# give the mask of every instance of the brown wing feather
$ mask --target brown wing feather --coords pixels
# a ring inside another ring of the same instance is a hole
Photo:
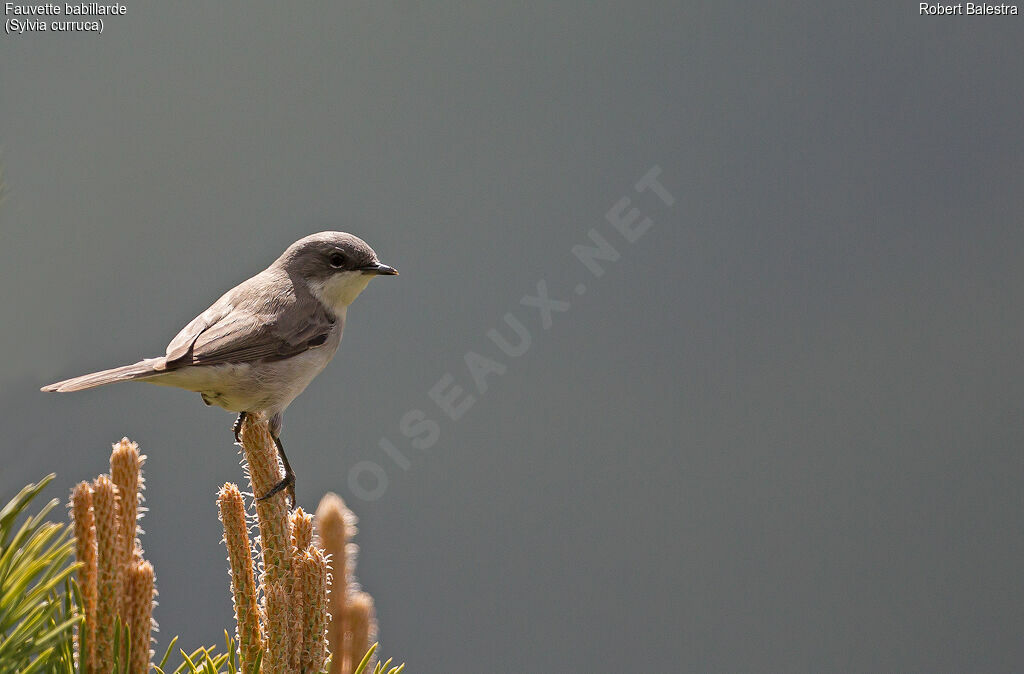
[[[307,293],[297,295],[291,283],[269,283],[256,277],[226,294],[206,311],[191,322],[172,340],[167,351],[168,369],[189,365],[209,365],[282,359],[299,354],[316,345],[317,338],[328,333],[335,320],[315,298]]]
[[[211,326],[229,314],[232,308],[231,304],[225,300],[226,296],[195,318],[179,332],[167,347],[165,356],[168,363],[173,363],[186,357],[189,353],[198,337]]]
[[[260,360],[277,360],[294,356],[311,348],[310,342],[327,333],[333,324],[333,320],[317,301],[313,300],[309,303],[292,303],[282,311],[273,315],[247,315],[236,311],[200,334],[193,345],[192,362],[196,364],[215,364],[227,362],[250,362]]]

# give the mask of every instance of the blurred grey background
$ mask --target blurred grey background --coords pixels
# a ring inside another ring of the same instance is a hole
[[[233,619],[214,490],[241,477],[227,414],[182,391],[127,384],[66,396],[39,394],[41,384],[160,353],[177,330],[228,288],[263,268],[299,236],[327,228],[357,232],[403,275],[374,282],[352,309],[339,357],[287,413],[284,435],[307,509],[327,490],[339,491],[361,518],[359,577],[376,599],[383,647],[415,672],[836,671],[1019,671],[1024,663],[1024,503],[1022,321],[1024,236],[1021,17],[918,17],[918,3],[513,3],[424,3],[404,0],[286,7],[280,3],[128,3],[127,16],[108,18],[103,36],[40,34],[0,38],[0,142],[9,194],[2,205],[2,497],[55,469],[54,496],[105,469],[110,443],[128,434],[149,454],[144,545],[158,573],[160,650],[175,633],[188,645],[218,641]],[[458,422],[446,418],[427,393],[446,374],[475,395],[464,357],[471,350],[506,366]],[[570,253],[594,228],[622,253],[597,279]],[[505,357],[486,336],[509,311],[529,329],[533,341],[522,358]],[[628,245],[604,216],[624,196],[655,224]],[[398,428],[403,414],[418,409],[440,424],[439,441],[427,450],[413,448]],[[378,499],[359,498],[347,480],[360,460],[378,465],[388,481]],[[543,279],[552,297],[572,303],[544,330],[540,311],[520,303]],[[653,165],[676,201],[672,207],[632,186]],[[386,437],[408,458],[404,470],[378,447]]]

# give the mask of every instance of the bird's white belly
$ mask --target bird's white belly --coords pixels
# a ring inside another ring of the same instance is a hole
[[[312,349],[287,359],[272,362],[234,363],[204,366],[189,366],[146,380],[151,383],[177,387],[201,393],[206,404],[216,405],[232,412],[265,412],[273,414],[284,410],[326,366],[333,356],[337,348],[336,344]]]

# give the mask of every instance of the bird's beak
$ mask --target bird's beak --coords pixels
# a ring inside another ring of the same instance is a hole
[[[384,275],[398,275],[399,273],[395,268],[378,262],[378,263],[373,264],[360,268],[360,270],[363,274]]]

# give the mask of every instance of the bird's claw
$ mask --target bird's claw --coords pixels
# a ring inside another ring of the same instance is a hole
[[[246,412],[243,411],[239,413],[234,423],[233,424],[232,429],[236,443],[241,443],[240,434],[242,425],[246,417]]]
[[[264,501],[284,490],[289,498],[293,508],[296,502],[295,491],[295,479],[294,475],[287,475],[263,496],[257,498],[257,501]]]

